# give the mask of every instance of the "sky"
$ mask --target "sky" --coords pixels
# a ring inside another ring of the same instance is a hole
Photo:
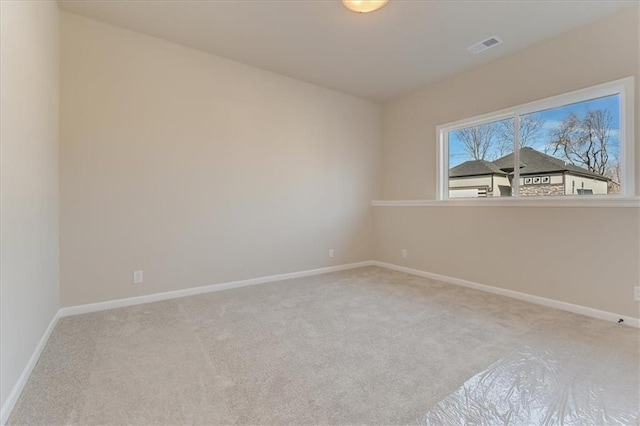
[[[619,109],[620,95],[613,95],[605,97],[568,105],[562,107],[541,111],[533,114],[536,118],[540,118],[544,120],[544,124],[537,140],[530,146],[533,148],[543,152],[550,139],[550,134],[571,112],[575,112],[579,116],[583,116],[589,109],[593,110],[600,109],[608,109],[613,116],[612,131],[609,148],[610,155],[619,153],[619,130],[620,126]],[[466,161],[473,159],[465,151],[462,143],[459,137],[459,131],[453,131],[449,133],[449,168],[453,167]],[[496,158],[491,157],[486,160],[493,160]],[[495,138],[495,144],[499,143]]]

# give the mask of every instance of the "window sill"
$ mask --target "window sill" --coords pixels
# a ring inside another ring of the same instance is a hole
[[[593,197],[568,197],[563,197],[518,198],[494,198],[472,199],[428,200],[372,200],[372,206],[377,207],[541,207],[586,208],[600,207],[611,208],[640,208],[640,197],[612,197],[607,198]]]

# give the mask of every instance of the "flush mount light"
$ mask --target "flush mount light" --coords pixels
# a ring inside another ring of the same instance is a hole
[[[383,7],[389,0],[342,0],[345,7],[352,11],[359,13],[367,13],[375,11]]]

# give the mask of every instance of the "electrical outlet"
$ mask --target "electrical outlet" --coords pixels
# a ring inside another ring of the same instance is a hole
[[[143,271],[141,270],[135,270],[137,271],[133,271],[133,283],[136,284],[143,283]]]
[[[640,286],[635,286],[634,289],[634,300],[640,302]]]
[[[408,257],[408,253],[406,249],[402,249],[401,254],[402,258],[406,259]]]
[[[329,252],[329,256],[330,258],[334,258],[334,249],[330,249]]]

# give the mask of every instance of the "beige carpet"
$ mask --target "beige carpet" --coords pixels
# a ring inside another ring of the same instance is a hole
[[[478,375],[507,359],[510,367],[518,353],[563,354],[553,368],[562,380],[563,397],[571,397],[577,386],[595,390],[594,401],[601,396],[614,395],[623,402],[602,417],[602,422],[621,416],[637,424],[637,411],[633,411],[639,397],[639,332],[635,329],[374,267],[237,289],[61,319],[48,343],[11,416],[9,424],[411,424],[465,418],[465,406],[456,413],[446,412],[467,382],[475,385]],[[541,408],[563,419],[563,403]],[[501,381],[512,382],[508,368],[502,368]]]

